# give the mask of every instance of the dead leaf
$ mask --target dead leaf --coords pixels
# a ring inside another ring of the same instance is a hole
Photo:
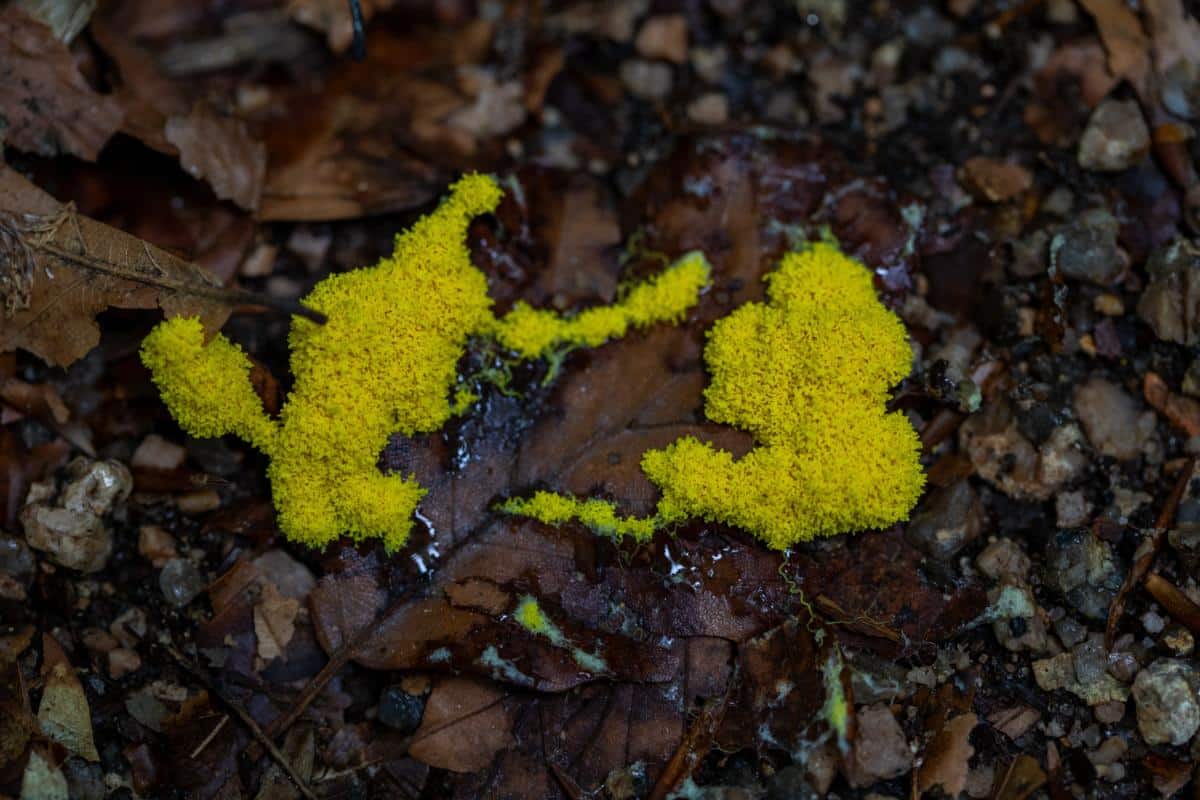
[[[1019,705],[1009,708],[1001,709],[989,715],[988,721],[994,728],[1009,738],[1015,740],[1026,732],[1041,719],[1041,712],[1029,706]]]
[[[5,259],[0,267],[6,275],[0,284],[8,293],[0,327],[0,352],[24,347],[52,365],[65,366],[83,356],[99,342],[100,333],[94,315],[107,308],[162,308],[166,315],[198,315],[210,331],[218,330],[230,313],[230,299],[218,282],[204,270],[132,236],[75,213],[71,206],[63,206],[8,166],[0,167],[0,223],[16,229],[16,235],[33,258],[29,274],[13,276],[10,271],[24,268],[18,259]],[[10,287],[23,285],[24,291],[13,292]]]
[[[68,153],[92,162],[121,125],[122,111],[114,97],[98,94],[85,81],[66,46],[51,29],[11,3],[0,9],[0,123],[3,139],[18,149],[46,156]]]
[[[258,656],[266,662],[285,655],[287,647],[295,632],[295,621],[299,606],[299,600],[282,596],[274,584],[267,581],[264,585],[261,597],[254,609],[254,627],[256,636]]]
[[[476,145],[470,137],[445,126],[445,118],[468,101],[451,87],[417,76],[417,71],[445,57],[443,40],[433,35],[420,40],[398,38],[382,32],[372,35],[366,62],[340,61],[320,88],[295,90],[282,98],[289,119],[298,124],[268,126],[264,136],[271,155],[259,215],[260,220],[317,221],[346,219],[410,209],[427,203],[441,192],[450,173],[470,165],[463,162]]]
[[[28,13],[50,27],[57,38],[68,44],[86,27],[96,7],[97,0],[17,0],[14,5],[21,7]]]
[[[975,752],[969,741],[970,735],[978,723],[978,719],[974,713],[965,713],[948,721],[926,746],[917,781],[919,790],[923,795],[939,785],[947,797],[957,797],[964,791],[967,780],[969,761]]]
[[[6,689],[0,689],[0,774],[8,772],[14,764],[18,764],[37,728],[36,723],[20,697]]]
[[[50,634],[43,634],[43,662],[41,671],[44,687],[37,714],[38,722],[44,735],[62,745],[71,752],[89,761],[99,761],[99,755],[94,742],[91,715],[86,695],[74,669],[57,641]]]
[[[1190,437],[1200,436],[1200,402],[1192,398],[1173,392],[1157,372],[1147,371],[1143,379],[1143,395],[1149,405],[1166,417],[1175,428],[1186,433]]]
[[[998,773],[992,796],[996,800],[1025,800],[1044,785],[1047,780],[1046,772],[1042,769],[1037,760],[1026,754],[1019,754],[1006,769]]]
[[[262,142],[252,136],[244,122],[231,117],[219,115],[206,104],[196,104],[187,116],[173,116],[167,119],[164,130],[165,139],[178,149],[181,164],[188,173],[209,183],[218,197],[231,200],[240,207],[253,211],[259,207],[266,170],[266,149]]]
[[[311,779],[316,752],[316,737],[314,728],[310,725],[298,725],[289,729],[281,751],[298,776],[306,783]],[[303,795],[277,762],[272,762],[262,780],[254,800],[298,800]]]
[[[347,50],[353,39],[353,27],[349,4],[340,0],[289,0],[287,7],[288,11],[297,22],[326,34],[329,48],[337,54]],[[394,4],[394,0],[361,0],[360,5],[364,22],[370,19],[377,11],[388,9]]]
[[[803,611],[799,615],[739,646],[740,680],[717,736],[717,741],[722,748],[733,749],[752,746],[760,750],[780,748],[793,752],[800,751],[839,734],[830,727],[827,714],[823,712],[830,686],[840,686],[844,669],[833,637],[822,634],[820,645],[813,634],[820,629],[812,617]],[[852,727],[855,714],[852,698],[846,698],[847,725]]]
[[[970,189],[990,202],[997,203],[1011,199],[1027,191],[1033,184],[1033,174],[1021,165],[983,156],[977,156],[967,160],[962,169],[963,179]]]
[[[858,710],[856,718],[858,725],[852,750],[842,766],[848,782],[855,788],[864,788],[880,780],[892,779],[908,773],[912,769],[913,758],[905,733],[896,720],[894,714],[886,703],[878,703]]]
[[[1142,5],[1146,13],[1147,28],[1153,42],[1155,67],[1159,75],[1164,75],[1180,61],[1193,62],[1200,49],[1200,21],[1188,13],[1182,0],[1146,0]]]
[[[409,752],[412,757],[433,767],[458,772],[476,772],[488,768],[496,754],[515,742],[511,733],[512,715],[506,704],[507,692],[486,681],[449,677],[436,682],[427,700],[421,724],[413,736]]]
[[[1141,23],[1135,12],[1122,0],[1079,0],[1081,5],[1092,15],[1107,53],[1109,70],[1114,75],[1127,80],[1136,87],[1143,86],[1150,64],[1150,40],[1143,31]]]

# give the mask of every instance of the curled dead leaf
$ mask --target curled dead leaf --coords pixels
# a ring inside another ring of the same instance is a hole
[[[43,637],[43,654],[42,677],[45,683],[37,714],[38,722],[44,735],[62,745],[71,752],[89,761],[100,761],[95,744],[90,709],[85,693],[76,673],[58,642],[46,633]]]
[[[231,296],[205,270],[139,239],[76,213],[72,206],[64,206],[9,167],[0,165],[0,211],[19,226],[5,234],[9,241],[16,235],[33,256],[33,268],[26,284],[27,260],[0,261],[0,289],[16,292],[0,299],[7,310],[0,312],[0,352],[24,347],[52,365],[65,366],[86,354],[99,342],[100,332],[94,316],[107,308],[161,308],[168,315],[198,315],[211,332],[221,326],[230,313]]]

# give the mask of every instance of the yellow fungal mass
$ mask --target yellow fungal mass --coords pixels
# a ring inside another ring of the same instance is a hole
[[[776,271],[768,275],[768,302],[746,304],[711,327],[704,355],[712,380],[705,393],[705,410],[709,419],[750,431],[757,445],[740,460],[690,436],[643,455],[642,469],[663,492],[653,519],[619,519],[610,505],[605,513],[586,502],[539,493],[527,501],[511,501],[501,508],[555,524],[571,518],[609,521],[608,529],[647,538],[643,523],[656,527],[694,517],[741,527],[778,550],[820,536],[885,526],[906,518],[924,488],[917,435],[902,413],[885,411],[890,388],[910,372],[912,355],[903,323],[877,300],[869,270],[826,242],[786,256]]]
[[[535,309],[520,301],[497,325],[496,337],[501,344],[527,357],[539,357],[564,344],[596,346],[610,339],[622,336],[632,327],[642,327],[665,320],[679,321],[708,282],[709,267],[702,253],[694,252],[683,257],[669,269],[645,283],[635,286],[624,299],[614,305],[586,310],[573,317],[563,318],[550,311]],[[676,310],[668,316],[663,316],[671,309]]]
[[[331,276],[317,284],[303,302],[328,318],[323,325],[296,316],[289,337],[294,385],[276,421],[266,416],[249,380],[250,361],[238,347],[219,335],[206,344],[198,320],[178,317],[160,323],[145,340],[141,353],[169,410],[183,428],[195,436],[239,435],[271,458],[268,472],[282,532],[292,540],[319,547],[345,534],[354,538],[381,537],[389,551],[404,545],[424,489],[410,476],[380,473],[376,462],[390,435],[437,431],[453,414],[464,412],[476,398],[455,388],[457,363],[471,336],[493,336],[524,358],[541,357],[557,346],[598,344],[633,327],[679,318],[695,303],[709,272],[702,255],[688,256],[609,309],[588,310],[566,320],[521,306],[499,321],[493,316],[485,275],[471,264],[465,236],[472,217],[495,210],[502,193],[493,178],[471,174],[458,181],[439,208],[397,237],[393,254],[372,267]]]
[[[525,595],[520,600],[514,614],[516,621],[524,628],[535,634],[549,635],[556,631],[556,627],[548,620],[536,599],[529,595]]]
[[[664,492],[657,513],[664,522],[696,517],[743,527],[777,550],[819,536],[885,526],[906,518],[924,486],[917,435],[902,412],[885,412],[890,388],[910,372],[912,355],[903,323],[877,300],[869,270],[828,243],[818,243],[799,253],[788,254],[768,279],[768,303],[748,303],[716,323],[710,331],[704,358],[713,378],[704,395],[708,418],[750,431],[758,445],[740,459],[690,437],[643,455],[642,470]]]
[[[502,504],[498,509],[505,513],[529,517],[551,525],[561,525],[573,519],[577,520],[598,534],[616,538],[629,536],[638,541],[647,541],[651,539],[657,526],[653,518],[620,517],[612,503],[597,499],[581,500],[549,492],[539,491],[529,498],[513,498]]]

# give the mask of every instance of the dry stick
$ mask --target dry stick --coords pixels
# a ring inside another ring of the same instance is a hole
[[[646,800],[664,800],[690,776],[711,747],[711,743],[721,723],[734,691],[740,680],[740,668],[736,663],[723,695],[707,704],[690,727],[648,796]]]
[[[1200,636],[1200,606],[1173,584],[1165,579],[1155,571],[1146,576],[1145,583],[1146,589],[1157,602],[1176,620],[1182,624],[1195,635]]]
[[[265,730],[265,735],[271,740],[285,732],[294,724],[321,692],[332,677],[346,665],[356,651],[362,647],[378,629],[411,598],[411,593],[406,593],[392,604],[379,618],[364,626],[350,639],[346,640],[332,653],[328,662],[306,685],[297,700],[286,713],[272,721]],[[262,754],[253,745],[249,753],[252,759]]]
[[[308,800],[318,800],[303,778],[297,773],[291,763],[275,745],[253,718],[239,705],[226,698],[206,673],[191,662],[173,646],[167,645],[166,649],[183,669],[205,686],[206,690],[236,715],[263,747],[267,749],[271,756]]]
[[[1150,572],[1166,538],[1167,530],[1174,522],[1179,505],[1196,466],[1196,457],[1192,456],[1186,463],[1156,521],[1155,529],[1148,541],[1148,545],[1137,559],[1111,604],[1105,632],[1105,650],[1111,650],[1115,639],[1116,629],[1124,613],[1126,603],[1130,595],[1142,582]]]

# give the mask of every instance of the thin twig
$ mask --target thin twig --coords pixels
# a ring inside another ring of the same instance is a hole
[[[664,800],[684,783],[711,749],[712,741],[723,719],[733,694],[740,681],[740,665],[735,664],[723,695],[708,702],[691,725],[648,796],[648,800]]]
[[[1148,592],[1168,613],[1171,617],[1183,625],[1194,635],[1200,636],[1200,607],[1186,594],[1156,572],[1152,572],[1145,578],[1145,585]]]
[[[208,745],[223,728],[230,719],[229,715],[222,715],[221,720],[195,749],[189,756],[189,759],[194,760],[199,756]]]
[[[275,745],[253,718],[238,704],[226,698],[209,676],[202,670],[191,662],[173,646],[167,645],[166,649],[181,667],[204,686],[209,693],[216,698],[239,718],[259,743],[271,756],[308,800],[317,800],[316,796],[283,753]]]
[[[351,17],[353,36],[351,53],[354,60],[360,62],[366,59],[366,51],[365,28],[362,10],[359,0],[349,0],[349,8]]]
[[[1123,615],[1128,597],[1143,581],[1150,572],[1166,539],[1167,531],[1174,523],[1178,507],[1196,467],[1196,458],[1193,456],[1188,460],[1176,481],[1158,517],[1154,530],[1118,591],[1110,607],[1105,634],[1105,649],[1111,651],[1115,638],[1116,629]]]

